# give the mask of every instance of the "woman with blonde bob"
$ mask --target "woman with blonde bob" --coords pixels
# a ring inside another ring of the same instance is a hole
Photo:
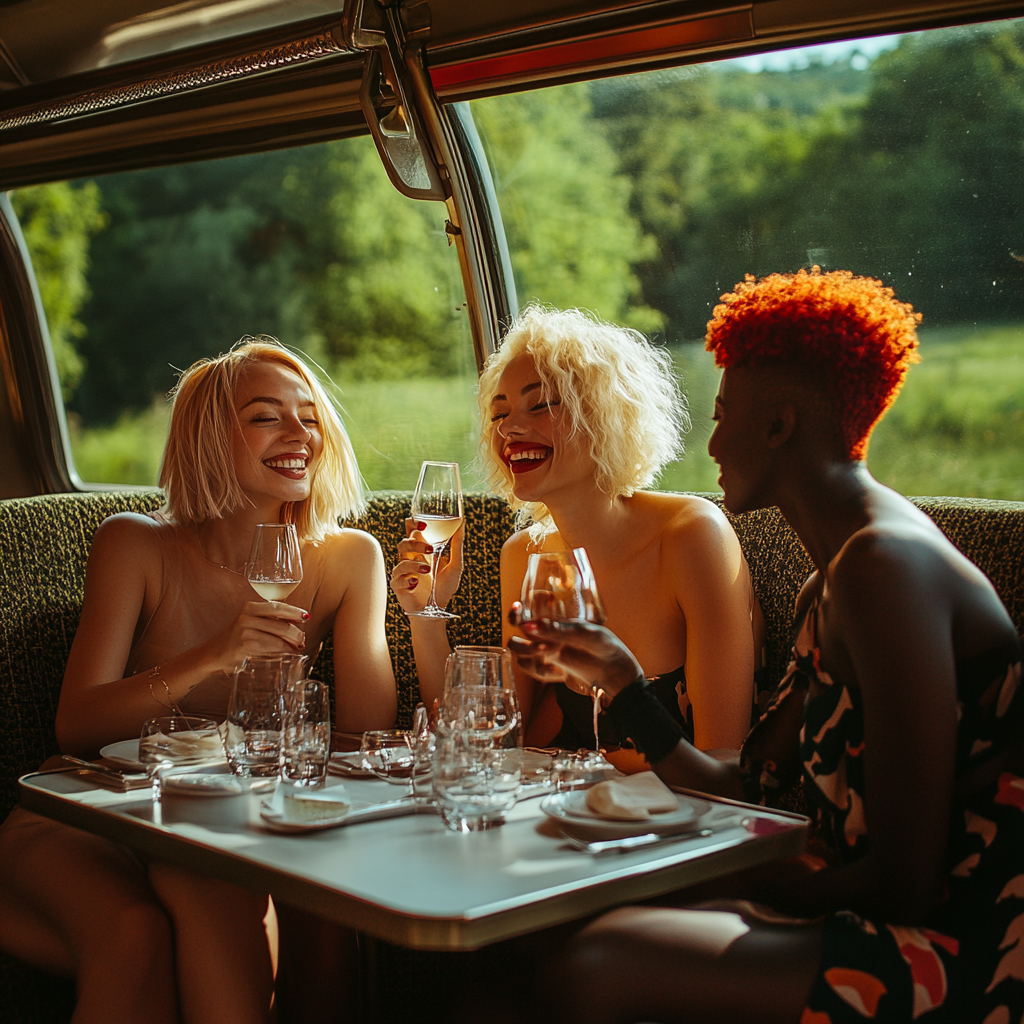
[[[750,724],[754,675],[753,592],[739,543],[723,514],[711,502],[692,496],[647,491],[665,464],[680,454],[688,419],[668,355],[634,331],[610,325],[578,310],[558,311],[531,305],[517,319],[480,377],[481,451],[493,490],[517,509],[521,529],[504,544],[501,557],[502,604],[507,613],[519,597],[530,552],[587,549],[610,625],[637,658],[664,703],[699,748],[727,748],[741,741]],[[539,664],[536,674],[520,673],[517,681],[529,742],[574,748],[594,745],[588,682]],[[418,610],[430,594],[428,547],[415,531],[400,547],[401,560],[392,574],[392,586],[406,610]],[[439,695],[448,645],[442,621],[411,618],[422,692],[427,700]],[[450,565],[438,574],[437,599],[447,601],[457,587],[461,565],[458,543]],[[602,745],[621,741],[603,720]],[[505,623],[505,640],[519,631]]]
[[[56,732],[62,751],[93,758],[104,744],[138,735],[144,720],[177,710],[223,718],[234,668],[251,654],[315,653],[329,630],[346,657],[336,679],[336,726],[349,731],[391,726],[396,713],[395,686],[383,627],[386,592],[381,549],[369,534],[337,525],[362,507],[363,493],[355,458],[336,411],[305,363],[272,339],[244,339],[226,355],[198,362],[183,374],[175,391],[170,431],[160,475],[167,501],[158,513],[112,515],[96,531],[90,554],[81,621],[69,656],[57,714]],[[16,808],[0,830],[0,946],[40,969],[77,978],[76,1022],[246,1022],[270,1019],[276,952],[267,898],[157,862],[143,863],[120,846]],[[295,522],[302,546],[304,578],[287,603],[259,601],[244,576],[244,566],[256,523]]]

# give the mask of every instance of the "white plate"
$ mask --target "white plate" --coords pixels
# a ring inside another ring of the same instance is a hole
[[[711,810],[711,804],[704,800],[676,793],[679,810],[653,815],[648,819],[627,821],[606,819],[596,815],[586,807],[586,790],[577,790],[549,796],[541,803],[541,810],[554,820],[565,834],[585,840],[613,839],[652,833],[661,834],[696,822]]]
[[[260,807],[260,816],[265,826],[272,831],[287,834],[296,834],[333,828],[345,823],[351,811],[351,806],[346,807],[345,811],[337,816],[319,819],[314,821],[300,822],[292,820],[286,818],[281,811],[276,810],[270,800],[263,800]]]
[[[286,819],[273,798],[262,800],[260,806],[260,816],[265,827],[271,831],[289,834],[296,834],[333,828],[340,826],[418,813],[419,811],[411,796],[400,799],[373,804],[355,801],[347,813],[332,818],[311,822],[297,822]]]
[[[120,766],[135,771],[145,771],[145,766],[138,761],[139,751],[139,739],[130,739],[109,744],[100,749],[100,756]],[[204,762],[209,765],[226,764],[226,759],[222,758],[215,761]]]
[[[130,739],[109,744],[100,749],[100,756],[124,767],[137,771],[144,771],[144,766],[138,761],[139,749],[139,739]]]

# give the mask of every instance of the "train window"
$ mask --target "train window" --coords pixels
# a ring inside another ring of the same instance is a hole
[[[941,494],[1024,500],[1024,20],[836,44],[477,100],[470,105],[492,167],[520,299],[585,307],[651,334],[674,351],[688,389],[694,425],[685,459],[667,469],[659,485],[673,489],[714,490],[717,471],[705,452],[717,374],[699,339],[718,296],[743,277],[816,265],[879,277],[923,313],[921,365],[913,368],[903,394],[873,438],[868,462],[879,479],[906,494]]]
[[[371,489],[411,489],[423,458],[451,458],[468,465],[475,454],[477,433],[473,412],[476,371],[457,254],[446,242],[444,204],[409,201],[394,190],[368,137],[281,151],[18,189],[11,198],[28,243],[45,310],[68,413],[76,469],[83,481],[154,485],[168,421],[167,393],[180,369],[202,356],[216,355],[245,334],[271,334],[311,356],[335,381],[361,467]]]

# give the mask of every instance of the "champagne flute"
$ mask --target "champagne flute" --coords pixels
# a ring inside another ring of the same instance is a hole
[[[570,551],[542,552],[529,555],[521,596],[520,623],[539,620],[560,621],[579,619],[600,624],[606,619],[591,565],[583,547]],[[595,749],[599,750],[598,722],[603,692],[598,686],[591,686],[590,693],[593,703],[593,718]]]
[[[301,581],[303,574],[298,538],[294,524],[264,523],[256,526],[246,566],[246,578],[259,596],[266,601],[285,601]]]
[[[450,540],[462,525],[464,512],[458,463],[423,461],[411,508],[411,517],[426,525],[422,532],[427,543],[432,546],[431,565],[431,589],[428,604],[420,611],[407,613],[412,617],[453,619],[457,616],[439,607],[436,602],[436,580],[439,557]]]

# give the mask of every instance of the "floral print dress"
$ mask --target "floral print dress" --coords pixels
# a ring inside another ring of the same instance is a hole
[[[921,928],[865,920],[848,911],[826,917],[821,964],[800,1024],[846,1024],[853,1021],[906,1022],[922,1019],[930,1024],[1019,1024],[1024,1013],[1024,779],[1005,771],[984,788],[955,802],[951,819],[945,892]],[[801,784],[813,823],[814,839],[842,863],[854,862],[866,854],[869,841],[864,810],[864,762],[866,757],[860,692],[835,683],[821,667],[815,636],[817,603],[808,610],[794,649],[794,659],[766,711],[745,744],[742,758],[749,800],[770,805],[786,804],[785,794]],[[964,779],[1024,735],[1024,698],[1020,661],[1002,654],[957,663],[958,712],[956,779]],[[798,765],[783,765],[763,755],[772,748],[763,741],[792,699],[804,701]]]

